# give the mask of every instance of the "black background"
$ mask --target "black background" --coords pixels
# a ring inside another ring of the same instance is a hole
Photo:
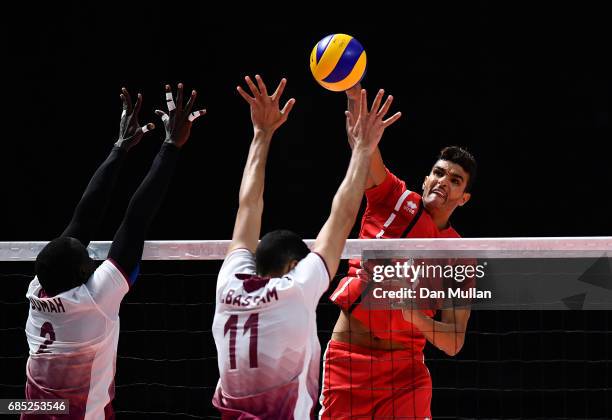
[[[341,17],[317,12],[307,5],[262,10],[260,5],[215,12],[210,4],[184,5],[150,2],[140,7],[113,7],[106,4],[34,7],[19,15],[7,15],[4,29],[3,148],[0,157],[4,191],[2,240],[52,239],[62,230],[96,166],[103,160],[117,136],[120,110],[119,90],[122,85],[145,96],[141,120],[160,123],[152,111],[164,105],[163,84],[181,82],[199,91],[198,103],[210,113],[197,122],[167,199],[149,236],[156,239],[223,239],[230,238],[239,183],[251,135],[248,107],[234,90],[244,75],[260,73],[272,88],[282,76],[289,78],[285,97],[298,100],[288,122],[277,133],[269,161],[263,231],[286,226],[307,237],[315,237],[327,214],[333,195],[342,178],[350,155],[344,135],[344,95],[323,90],[312,78],[308,63],[311,49],[320,38],[332,32],[348,32],[359,39],[368,53],[368,71],[363,84],[372,91],[382,87],[395,96],[394,109],[405,115],[385,135],[380,147],[389,167],[417,192],[441,147],[452,143],[467,146],[477,157],[481,171],[471,203],[455,213],[454,224],[462,236],[546,236],[609,235],[612,203],[609,199],[612,86],[608,32],[603,9],[519,6],[475,3],[471,6],[407,5],[405,12],[382,4],[369,13],[349,10]],[[111,239],[130,195],[144,175],[164,134],[158,128],[133,152],[108,218],[101,229],[100,239]]]
[[[268,163],[263,231],[287,227],[307,238],[315,237],[329,211],[331,200],[350,159],[344,132],[345,95],[326,91],[312,79],[308,63],[310,51],[317,41],[329,33],[348,33],[360,40],[368,53],[368,72],[362,84],[371,91],[383,87],[396,98],[392,109],[403,111],[403,118],[386,132],[380,147],[388,167],[417,192],[439,149],[451,143],[466,146],[478,158],[479,175],[472,200],[452,216],[453,225],[465,237],[590,236],[611,235],[610,165],[612,97],[609,32],[605,9],[578,4],[564,8],[556,4],[474,3],[469,5],[425,4],[372,4],[360,11],[353,5],[301,3],[274,6],[199,3],[189,4],[152,2],[116,7],[101,2],[90,5],[17,5],[20,10],[5,12],[2,39],[2,150],[0,154],[2,189],[0,240],[50,240],[63,230],[92,173],[109,151],[118,133],[121,85],[145,95],[141,121],[160,123],[152,111],[164,105],[163,84],[181,82],[199,92],[198,103],[209,111],[195,125],[168,195],[149,234],[149,239],[230,239],[237,202],[237,193],[251,135],[248,107],[234,90],[244,75],[262,74],[270,89],[283,77],[289,78],[285,98],[298,100],[288,121],[276,134]],[[475,336],[458,358],[467,360],[558,359],[562,364],[522,363],[519,369],[509,365],[466,364],[447,362],[433,349],[428,350],[435,387],[449,386],[434,392],[434,415],[477,417],[609,417],[609,364],[583,362],[609,358],[609,334],[588,331],[608,331],[609,313],[494,313],[473,314],[470,326]],[[159,127],[132,151],[107,218],[102,223],[97,240],[110,240],[132,193],[148,169],[163,137]],[[206,285],[170,288],[160,279],[142,285],[129,301],[185,302],[190,298],[213,302]],[[145,315],[145,320],[122,313],[123,324],[145,329],[157,315],[163,317],[163,328],[209,329],[211,319],[209,303],[202,311],[183,315],[200,323],[192,327],[168,308]],[[137,405],[146,401],[182,406],[172,393],[144,387],[133,397],[119,387],[117,401],[120,410],[152,410]],[[216,381],[214,352],[209,335],[203,332],[197,345],[186,344],[194,358],[199,354],[212,358],[199,375],[209,387]],[[605,391],[576,392],[471,392],[469,387],[528,388],[532,385],[565,389],[591,387]],[[129,365],[119,358],[117,384],[137,380],[154,369]],[[22,327],[26,307],[3,304],[2,327]],[[27,277],[5,278],[6,295],[2,302],[17,301],[25,292]],[[147,263],[144,272],[214,272],[215,266],[161,266]],[[23,384],[23,365],[4,360],[6,375],[0,383]],[[142,342],[122,333],[119,354],[143,354]],[[319,319],[323,345],[335,315],[335,309],[323,304]],[[480,331],[505,331],[530,328],[540,334],[498,335],[492,345]],[[23,332],[15,334],[15,346],[3,339],[3,356],[25,349]],[[203,393],[201,410],[192,402],[183,412],[202,413],[209,410],[209,394]],[[5,272],[31,272],[31,266],[4,265]],[[164,380],[180,371],[170,363]],[[504,370],[519,377],[503,382]],[[11,387],[7,395],[20,396],[22,391]],[[569,359],[581,360],[577,371]],[[578,338],[564,330],[579,330]],[[169,340],[149,336],[145,341]]]

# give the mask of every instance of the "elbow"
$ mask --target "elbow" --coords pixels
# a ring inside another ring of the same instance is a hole
[[[445,349],[444,351],[447,355],[452,357],[456,356],[459,352],[461,348],[462,347],[453,347],[455,348]]]
[[[443,349],[443,350],[447,355],[452,357],[457,355],[461,350],[464,344],[464,336],[462,335],[456,338],[448,347]]]

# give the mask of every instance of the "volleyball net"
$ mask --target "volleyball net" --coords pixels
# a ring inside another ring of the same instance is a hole
[[[420,239],[398,240],[348,240],[342,259],[361,258],[370,263],[369,280],[384,291],[416,290],[414,283],[424,286],[428,266],[457,267],[459,261],[474,265],[470,278],[477,277],[479,264],[484,273],[481,291],[490,290],[494,297],[469,300],[472,310],[463,350],[452,358],[428,344],[424,355],[433,381],[432,415],[437,418],[612,418],[611,356],[612,352],[612,277],[610,267],[612,237],[586,237],[579,238]],[[122,304],[114,406],[119,418],[220,418],[210,402],[218,380],[217,357],[211,329],[214,312],[216,276],[230,241],[151,241],[146,243],[139,279]],[[0,280],[3,291],[0,295],[0,398],[23,398],[28,352],[24,329],[29,307],[25,294],[34,272],[34,259],[46,242],[0,242]],[[329,340],[340,309],[328,299],[348,269],[345,261],[317,308],[318,333],[323,348]],[[89,248],[92,258],[103,260],[110,246],[109,242],[92,242]],[[398,268],[412,267],[412,277],[398,279]],[[377,265],[382,280],[374,279]],[[434,267],[435,277],[444,272]],[[461,289],[470,282],[460,281]],[[420,266],[421,275],[413,275]]]

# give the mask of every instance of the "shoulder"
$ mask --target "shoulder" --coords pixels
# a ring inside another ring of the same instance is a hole
[[[414,191],[406,190],[399,201],[396,206],[396,211],[400,211],[402,209],[412,215],[416,214],[419,208],[422,204],[422,196],[418,193]]]
[[[307,256],[300,260],[293,271],[294,272],[301,273],[304,268],[311,269],[315,269],[326,274],[329,279],[329,271],[326,263],[324,259],[321,255],[316,252],[310,252]]]
[[[314,252],[311,252],[303,259],[295,267],[287,276],[295,281],[302,289],[312,291],[317,298],[329,287],[330,279],[331,281],[327,266],[323,258],[318,254]]]
[[[126,284],[126,287],[129,283],[128,281],[129,277],[118,264],[111,259],[107,259],[95,270],[93,276],[98,277],[110,278],[117,281],[120,281]]]
[[[220,271],[226,273],[230,272],[235,273],[240,272],[244,272],[249,273],[255,269],[255,257],[253,253],[249,250],[245,248],[239,248],[234,250],[227,254],[225,258]]]
[[[226,261],[239,258],[245,258],[254,259],[254,254],[249,249],[245,248],[236,248],[228,253],[226,256],[224,261]]]
[[[35,276],[33,280],[29,283],[28,289],[26,294],[26,298],[28,298],[32,296],[37,297],[38,297],[38,295],[42,289],[42,287],[39,282],[37,276]]]
[[[395,196],[398,194],[402,194],[406,188],[404,181],[401,180],[385,167],[386,175],[383,182],[365,191],[366,198],[370,201],[374,202],[388,199],[390,195]]]
[[[129,292],[130,285],[128,276],[122,270],[112,259],[108,259],[98,266],[92,275],[84,285],[94,301],[99,303],[108,300],[116,299],[120,302],[124,295]]]
[[[253,253],[249,250],[245,248],[238,248],[227,254],[221,267],[217,279],[217,290],[218,292],[223,289],[226,285],[230,284],[236,280],[235,274],[255,274],[255,258]]]

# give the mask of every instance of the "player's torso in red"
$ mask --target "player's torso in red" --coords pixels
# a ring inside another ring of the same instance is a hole
[[[428,213],[422,208],[422,197],[415,192],[406,189],[405,183],[387,171],[385,182],[365,192],[368,202],[362,220],[359,238],[363,239],[416,238],[457,238],[461,236],[451,227],[443,230],[439,230]],[[410,349],[421,352],[425,344],[426,339],[411,323],[404,320],[401,310],[370,310],[356,302],[367,285],[367,280],[356,277],[361,265],[360,259],[349,260],[349,275],[342,279],[330,299],[339,306],[354,319],[356,319],[378,339],[389,340]],[[424,313],[431,317],[436,313],[432,310],[425,310]]]

